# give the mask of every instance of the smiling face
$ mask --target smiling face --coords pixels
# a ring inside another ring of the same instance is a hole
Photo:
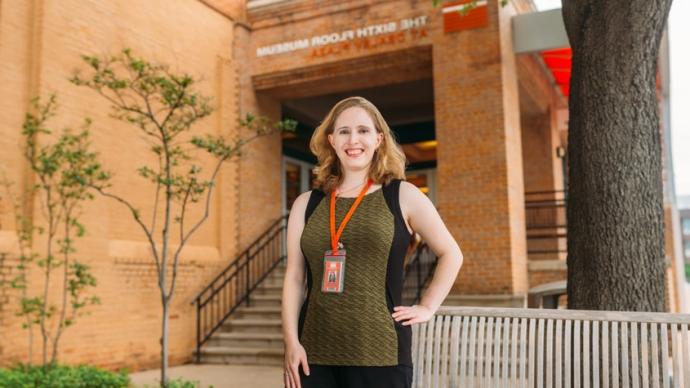
[[[374,123],[367,111],[359,107],[351,107],[342,111],[335,121],[333,133],[328,135],[329,144],[334,148],[344,170],[359,170],[368,168],[376,150],[382,142],[383,135],[376,130]]]

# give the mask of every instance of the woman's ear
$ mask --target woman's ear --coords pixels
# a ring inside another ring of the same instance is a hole
[[[332,134],[328,134],[327,136],[329,144],[333,147],[335,148],[334,144],[333,143],[333,136]]]

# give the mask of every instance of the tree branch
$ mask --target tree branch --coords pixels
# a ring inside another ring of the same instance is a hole
[[[154,258],[157,270],[160,274],[161,269],[159,260],[159,256],[156,247],[155,242],[151,233],[146,226],[141,220],[138,211],[126,200],[114,194],[109,193],[105,191],[101,187],[93,185],[89,185],[103,195],[114,199],[125,205],[125,206],[129,208],[135,220],[140,226],[144,232],[151,246],[152,251]]]
[[[161,186],[159,177],[156,174],[156,191],[154,201],[151,228],[151,234],[155,233],[155,227],[157,219],[157,214],[159,203],[159,197]],[[162,156],[158,153],[159,167],[159,172],[162,168]]]
[[[220,158],[216,166],[210,180],[211,183],[207,194],[204,213],[202,217],[181,240],[179,245],[173,256],[174,263],[173,268],[173,272],[170,290],[168,295],[172,295],[174,292],[176,282],[177,270],[177,266],[182,248],[188,239],[200,226],[208,217],[210,206],[210,201],[215,183],[216,177],[223,163],[228,158]]]

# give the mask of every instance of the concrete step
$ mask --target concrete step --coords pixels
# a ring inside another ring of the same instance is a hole
[[[271,306],[267,307],[257,306],[251,307],[241,307],[236,310],[236,315],[232,318],[243,319],[281,319],[281,306]]]
[[[283,349],[284,346],[282,333],[256,333],[234,332],[220,332],[215,334],[208,340],[208,346],[213,347],[227,347],[250,348],[260,348]]]
[[[222,326],[222,332],[247,333],[281,333],[282,324],[280,319],[228,319]]]
[[[281,306],[282,292],[285,270],[285,264],[279,264],[251,294],[250,306],[240,306],[223,325],[219,332],[215,333],[209,341],[202,349],[200,356],[202,363],[260,365],[275,365],[280,366],[284,363],[281,315]]]
[[[263,286],[272,287],[279,287],[282,291],[283,283],[283,278],[277,279],[266,278],[263,282],[260,283],[259,287],[265,287]]]
[[[279,366],[284,364],[284,349],[256,347],[217,347],[207,346],[201,349],[201,362],[213,364],[233,364],[256,365],[275,365]]]
[[[279,274],[271,273],[266,277],[262,283],[262,284],[267,283],[278,284],[282,285],[282,284],[284,280],[284,274]]]
[[[288,267],[279,265],[280,266],[275,267],[271,272],[271,274],[283,274],[286,270],[287,268]]]
[[[255,290],[254,295],[282,295],[282,284],[266,283],[261,283]]]
[[[271,274],[284,274],[286,270],[287,267],[285,266],[277,265],[271,272]]]
[[[251,295],[250,300],[250,306],[263,307],[267,307],[276,306],[280,307],[282,299],[281,295]]]

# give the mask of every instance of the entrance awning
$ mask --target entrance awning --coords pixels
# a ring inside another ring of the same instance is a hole
[[[564,48],[560,49],[557,49],[542,51],[541,55],[546,65],[549,69],[561,91],[565,97],[569,97],[569,87],[571,72],[571,68],[572,50],[569,48]]]
[[[515,54],[539,54],[554,78],[557,85],[566,98],[569,94],[569,86],[571,71],[571,62],[572,54],[563,22],[561,8],[546,11],[529,13],[517,15],[512,18],[513,42]]]

